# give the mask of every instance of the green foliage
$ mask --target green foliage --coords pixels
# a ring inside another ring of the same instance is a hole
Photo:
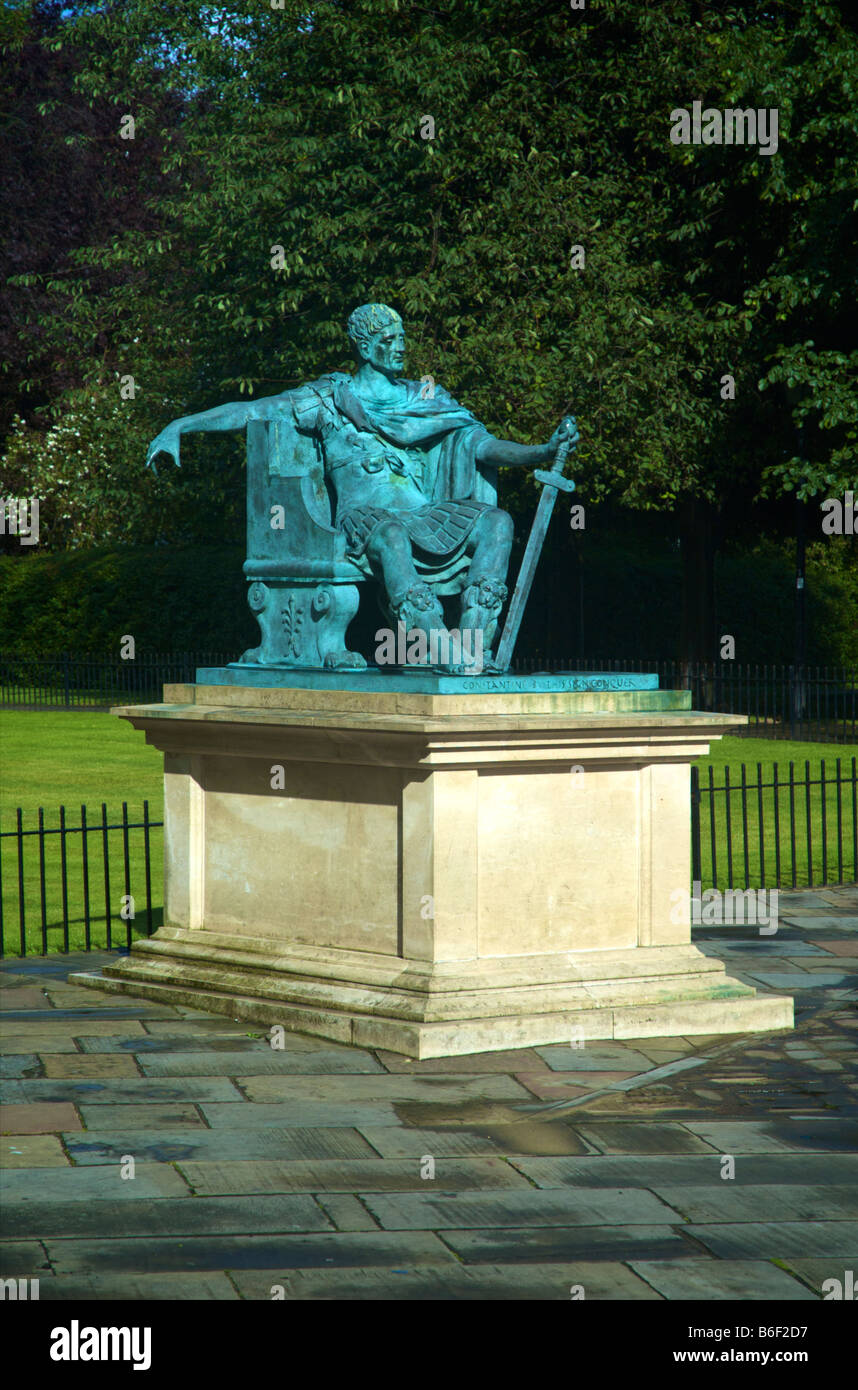
[[[680,658],[681,560],[676,542],[647,532],[640,517],[630,512],[623,523],[615,517],[605,525],[595,524],[573,542],[557,532],[537,574],[533,600],[522,630],[519,655],[556,658],[571,654],[607,659],[662,660]],[[719,554],[716,564],[716,640],[713,650],[701,654],[701,659],[719,661],[722,634],[736,638],[736,662],[742,664],[788,664],[794,661],[795,601],[794,553],[790,547],[759,539],[747,549],[734,545]],[[858,566],[851,539],[834,537],[808,545],[806,572],[809,633],[806,660],[811,665],[858,666],[858,627],[851,616],[858,612]],[[580,622],[580,586],[583,581],[583,633]]]
[[[257,640],[257,627],[247,608],[242,570],[243,549],[213,546],[182,549],[158,546],[0,558],[0,623],[4,649],[33,654],[75,652],[119,656],[121,638],[127,633],[135,637],[137,654],[205,650],[238,654]]]
[[[40,500],[40,546],[49,550],[116,544],[203,543],[222,534],[240,537],[244,526],[244,491],[243,450],[238,440],[227,440],[215,461],[206,460],[196,440],[183,451],[184,466],[181,472],[166,471],[156,476],[142,467],[148,443],[156,429],[149,416],[131,400],[122,400],[118,380],[110,387],[96,385],[89,389],[67,393],[53,423],[44,429],[28,425],[16,415],[1,462],[4,495],[36,497]]]
[[[257,626],[247,610],[241,546],[133,547],[0,558],[0,622],[4,649],[38,654],[66,651],[118,656],[121,636],[132,634],[139,652],[217,651],[235,657],[258,640]],[[675,544],[646,535],[638,518],[629,512],[625,524],[596,527],[573,544],[557,533],[538,570],[533,600],[526,615],[519,646],[520,657],[664,659],[679,657],[680,557]],[[735,636],[739,663],[790,663],[794,656],[794,557],[784,548],[760,541],[750,553],[730,548],[717,563],[717,633]],[[858,665],[858,629],[846,616],[858,612],[858,572],[846,538],[831,538],[808,546],[809,664]],[[352,637],[370,655],[379,615],[372,594],[365,589]],[[579,625],[579,582],[584,577],[584,630]],[[719,659],[718,643],[708,659]]]
[[[134,114],[141,137],[125,150],[143,182],[148,220],[82,246],[56,292],[64,303],[44,327],[45,338],[61,356],[76,353],[86,385],[129,371],[142,386],[137,405],[148,423],[234,395],[271,393],[348,361],[342,322],[357,301],[382,298],[402,311],[412,335],[411,375],[429,372],[460,396],[496,433],[534,442],[571,406],[583,425],[575,477],[590,502],[607,495],[635,507],[665,508],[686,497],[749,499],[763,492],[841,490],[858,474],[853,337],[857,243],[852,175],[858,152],[858,45],[848,8],[836,2],[797,7],[775,0],[702,7],[690,0],[638,6],[607,0],[577,12],[560,5],[534,12],[531,0],[453,0],[439,11],[405,0],[319,0],[309,21],[300,2],[277,10],[253,0],[214,10],[181,0],[127,0],[120,5],[78,8],[53,42],[75,53],[75,95]],[[765,158],[753,147],[675,146],[668,141],[670,111],[697,98],[717,106],[778,106],[780,150]],[[737,400],[721,400],[719,382],[726,371],[736,377]],[[127,435],[126,456],[136,467],[141,426]],[[425,113],[435,119],[435,138],[422,140],[418,129]],[[586,269],[570,267],[575,244],[586,248]],[[274,246],[283,246],[285,268],[271,269]],[[163,118],[170,100],[182,103],[179,119]]]

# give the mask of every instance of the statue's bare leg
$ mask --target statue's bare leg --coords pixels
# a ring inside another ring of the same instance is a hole
[[[497,630],[500,611],[508,593],[505,583],[513,540],[513,519],[500,509],[492,508],[482,514],[472,530],[468,543],[468,551],[471,561],[462,593],[460,627],[463,632],[482,629],[484,658],[487,662]]]
[[[442,606],[430,586],[421,579],[414,565],[410,537],[402,524],[392,518],[381,523],[372,534],[366,548],[366,554],[374,573],[382,581],[391,613],[397,622],[405,625],[406,632],[419,628],[429,636],[433,632],[447,634]]]

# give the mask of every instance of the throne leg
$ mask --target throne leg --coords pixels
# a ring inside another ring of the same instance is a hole
[[[260,625],[261,645],[243,652],[240,663],[326,669],[364,669],[367,663],[361,655],[346,648],[345,631],[358,609],[359,591],[357,584],[303,584],[289,580],[272,579],[264,582],[258,580],[251,583],[248,590],[248,604]]]
[[[310,606],[315,635],[315,644],[322,666],[326,669],[365,669],[368,661],[360,654],[347,649],[345,639],[346,630],[357,612],[359,604],[359,592],[358,585],[323,585],[315,589]]]

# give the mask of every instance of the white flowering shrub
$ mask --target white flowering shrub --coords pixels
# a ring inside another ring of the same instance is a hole
[[[133,403],[120,400],[118,388],[99,388],[76,392],[66,398],[56,419],[48,428],[35,428],[16,415],[0,463],[0,488],[4,493],[40,498],[41,544],[51,549],[122,543],[146,544],[158,537],[158,508],[153,504],[162,487],[144,467],[146,447],[153,430]]]

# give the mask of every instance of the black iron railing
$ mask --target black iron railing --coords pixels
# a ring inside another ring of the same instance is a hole
[[[634,660],[567,657],[517,660],[512,669],[516,674],[567,670],[644,671],[657,673],[661,689],[691,689],[693,709],[748,715],[749,725],[738,733],[777,738],[834,742],[858,741],[858,669],[821,666],[751,665],[727,661],[706,663],[671,660]],[[21,708],[101,708],[128,700],[136,702],[160,700],[163,684],[192,682],[198,666],[222,666],[234,659],[235,653],[192,652],[165,654],[144,653],[130,660],[64,653],[48,656],[0,654],[0,705]]]
[[[138,702],[161,701],[163,684],[193,682],[197,666],[221,666],[234,659],[234,653],[191,652],[167,654],[144,653],[132,659],[110,658],[65,653],[40,657],[0,654],[0,706],[23,708],[101,708],[128,700]]]
[[[692,881],[716,888],[753,887],[797,888],[858,882],[858,760],[853,756],[844,768],[842,759],[820,761],[819,776],[812,776],[810,762],[805,762],[803,775],[797,774],[792,760],[785,774],[776,762],[767,778],[760,763],[756,764],[756,779],[750,779],[744,762],[738,776],[725,765],[722,781],[710,765],[703,780],[697,767],[691,768]]]
[[[802,741],[858,742],[858,667],[845,667],[742,664],[731,661],[707,662],[583,658],[528,660],[516,664],[521,672],[576,670],[584,671],[647,672],[658,674],[660,689],[690,689],[694,710],[748,715],[748,727],[735,729],[734,734]]]
[[[25,828],[23,810],[17,808],[14,829],[0,829],[0,955],[32,953],[32,919],[38,921],[39,951],[110,949],[122,945],[130,948],[134,935],[150,935],[160,921],[161,886],[159,880],[153,900],[153,850],[160,873],[162,841],[153,846],[151,832],[162,827],[164,822],[150,818],[148,801],[144,801],[141,820],[129,820],[128,805],[123,801],[121,818],[110,823],[105,802],[99,816],[91,817],[82,804],[79,824],[70,823],[65,805],[59,808],[58,825],[46,826],[44,809],[39,807],[36,827]]]
[[[163,854],[162,821],[150,818],[148,801],[144,801],[141,819],[130,819],[126,802],[119,817],[109,818],[105,803],[95,817],[81,805],[79,823],[71,823],[66,807],[60,807],[56,825],[46,825],[44,808],[39,809],[34,826],[26,826],[23,810],[16,810],[14,829],[0,829],[0,955],[130,947],[135,936],[150,935],[162,920],[161,873]],[[743,763],[739,772],[691,769],[691,856],[693,881],[705,888],[789,888],[858,882],[858,759],[823,761],[816,776],[806,761],[803,776],[791,761],[787,771],[757,764],[755,779]]]

